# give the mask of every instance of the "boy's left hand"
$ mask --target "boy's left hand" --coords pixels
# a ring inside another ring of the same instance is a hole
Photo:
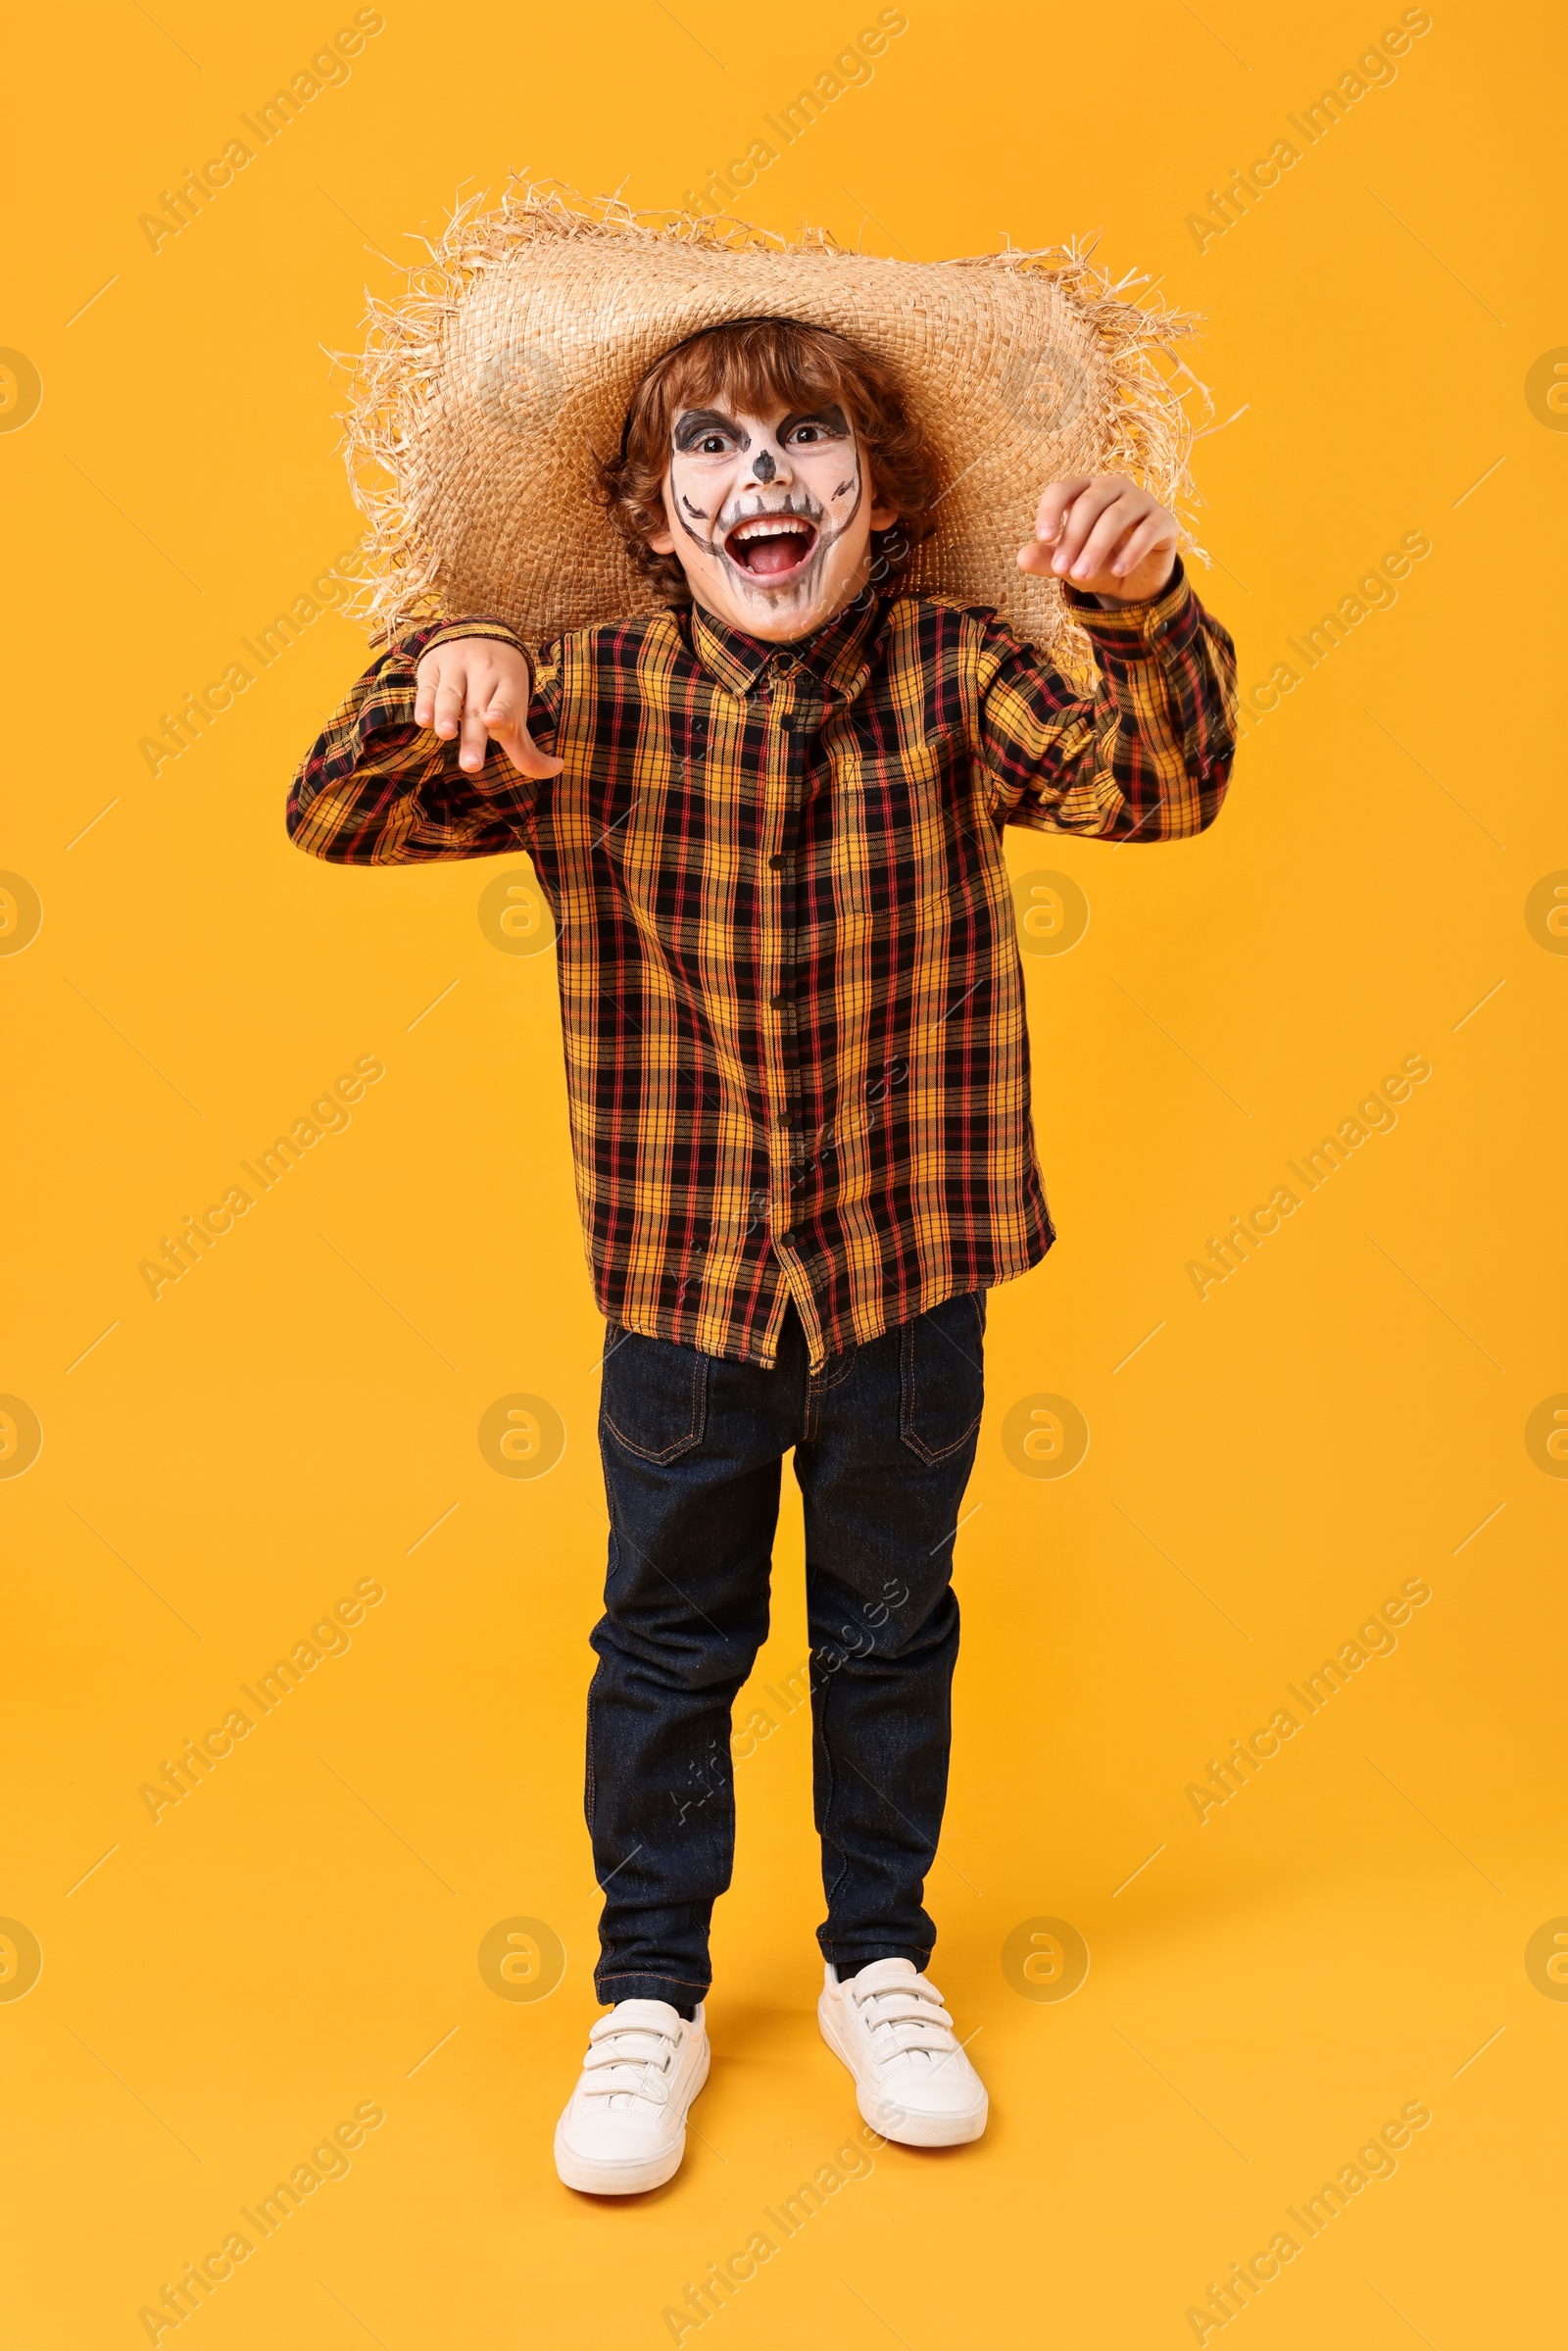
[[[1176,563],[1178,524],[1174,514],[1123,474],[1068,477],[1047,486],[1037,511],[1037,538],[1018,551],[1018,567],[1027,572],[1064,576],[1073,587],[1112,605],[1145,601],[1161,593],[1168,584]]]

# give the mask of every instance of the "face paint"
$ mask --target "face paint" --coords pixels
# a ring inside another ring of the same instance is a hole
[[[869,572],[871,531],[889,528],[897,516],[877,502],[859,443],[841,407],[831,404],[810,412],[780,412],[765,418],[736,414],[717,406],[682,411],[676,417],[663,498],[669,528],[650,541],[657,552],[677,554],[696,601],[721,620],[748,634],[775,642],[806,636],[824,624],[864,586]]]

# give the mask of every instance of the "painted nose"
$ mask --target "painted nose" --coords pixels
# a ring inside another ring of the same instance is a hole
[[[754,476],[760,483],[766,484],[771,483],[775,476],[777,468],[771,454],[764,450],[758,458],[754,469]]]

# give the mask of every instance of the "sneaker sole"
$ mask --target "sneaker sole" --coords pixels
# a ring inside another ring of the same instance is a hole
[[[599,2195],[626,2195],[645,2192],[663,2184],[678,2171],[685,2153],[685,2117],[708,2080],[710,2051],[705,2042],[700,2066],[681,2110],[681,2128],[678,2137],[658,2154],[633,2161],[596,2162],[579,2155],[563,2144],[564,2122],[558,2125],[554,2145],[556,2171],[563,2184],[579,2191]]]
[[[932,2147],[969,2143],[984,2134],[989,2118],[989,2098],[982,2085],[980,2106],[966,2114],[929,2115],[914,2113],[891,2101],[882,2103],[859,2075],[837,2031],[826,2000],[818,2005],[818,2023],[825,2043],[856,2081],[858,2110],[864,2121],[885,2137],[902,2144]]]

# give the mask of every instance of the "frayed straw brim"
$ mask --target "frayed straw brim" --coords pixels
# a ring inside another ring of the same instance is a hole
[[[1171,348],[1195,328],[1191,317],[1136,305],[1072,247],[925,265],[844,252],[819,231],[792,243],[731,220],[636,215],[613,199],[586,204],[568,192],[515,180],[496,209],[466,206],[395,301],[372,303],[368,346],[356,365],[346,451],[356,499],[370,519],[363,611],[382,637],[427,614],[499,613],[533,645],[569,630],[664,609],[653,587],[632,564],[601,502],[595,461],[617,451],[629,398],[652,363],[676,342],[735,317],[783,316],[824,326],[893,362],[941,457],[944,488],[931,530],[903,578],[906,588],[959,604],[997,606],[1012,627],[1072,672],[1093,667],[1055,581],[1018,572],[1015,560],[1047,482],[1068,474],[1126,471],[1169,505],[1191,494],[1186,465],[1193,433],[1183,393],[1200,389]]]

